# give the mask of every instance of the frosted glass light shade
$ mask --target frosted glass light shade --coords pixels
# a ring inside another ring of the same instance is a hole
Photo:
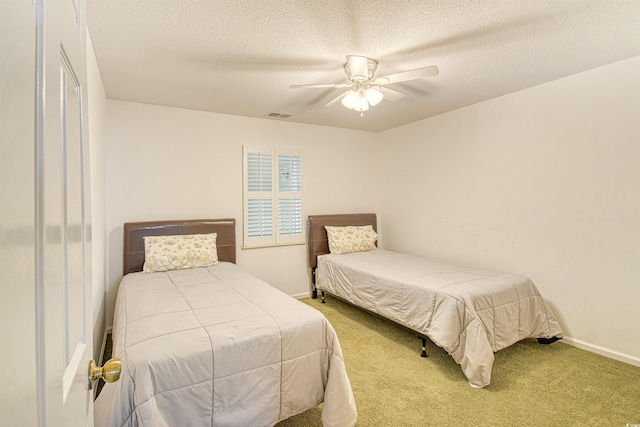
[[[368,102],[371,106],[375,106],[379,104],[382,100],[384,96],[382,92],[377,88],[368,88],[365,92],[366,98]]]
[[[359,96],[358,92],[353,90],[349,90],[342,99],[341,102],[346,108],[353,109],[356,107],[358,100]]]

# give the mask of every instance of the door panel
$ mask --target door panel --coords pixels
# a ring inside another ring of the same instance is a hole
[[[64,360],[65,372],[63,378],[63,401],[65,401],[73,384],[74,375],[79,369],[86,346],[86,320],[84,303],[85,295],[83,224],[83,201],[82,152],[81,145],[82,141],[80,87],[75,73],[63,50],[61,56],[61,92],[60,97],[62,134],[63,170],[63,198],[66,202],[63,208],[63,240],[64,260],[63,265],[64,335]]]
[[[0,299],[0,361],[4,369],[0,369],[0,426],[93,426],[93,395],[88,386],[88,366],[93,354],[91,286],[90,254],[91,242],[88,140],[83,118],[86,114],[86,59],[84,25],[84,3],[80,0],[0,0]]]

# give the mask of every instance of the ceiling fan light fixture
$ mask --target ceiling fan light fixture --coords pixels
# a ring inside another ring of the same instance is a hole
[[[406,95],[395,90],[383,87],[388,84],[400,83],[438,75],[440,70],[434,65],[395,73],[384,76],[373,78],[378,64],[376,60],[360,55],[347,55],[347,61],[344,65],[344,70],[350,83],[330,83],[299,85],[291,85],[290,88],[350,88],[330,101],[324,107],[331,106],[341,102],[344,107],[355,110],[361,113],[378,104],[385,98],[394,102],[403,99]]]
[[[348,90],[345,94],[341,101],[342,105],[346,107],[346,108],[353,109],[355,108],[358,102],[359,97],[359,93],[358,92],[353,90]]]
[[[361,112],[367,111],[370,107],[370,103],[366,94],[365,90],[361,89],[356,90],[350,90],[346,92],[341,101],[342,105],[347,108],[352,109],[356,111]]]
[[[370,87],[365,91],[365,95],[368,102],[371,106],[375,106],[379,104],[383,99],[384,96],[379,87]]]
[[[369,103],[365,94],[364,91],[361,90],[358,94],[357,102],[354,108],[352,108],[356,111],[360,112],[367,111],[369,108]]]

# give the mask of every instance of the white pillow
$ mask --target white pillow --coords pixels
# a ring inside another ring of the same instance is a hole
[[[185,269],[203,267],[207,267],[218,264],[217,248],[216,243],[217,233],[209,234],[174,235],[158,236],[144,236],[145,256],[145,262],[143,268],[144,273],[159,272],[180,269]]]
[[[370,224],[365,226],[343,226],[339,227],[333,226],[325,226],[327,233],[330,253],[335,254],[341,254],[371,250],[375,249],[375,243],[377,239],[377,235]]]

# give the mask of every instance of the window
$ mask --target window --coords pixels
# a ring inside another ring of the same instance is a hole
[[[304,243],[302,176],[302,151],[298,149],[290,149],[267,147],[255,147],[243,146],[243,210],[244,214],[243,223],[243,247],[252,247],[269,246]]]

